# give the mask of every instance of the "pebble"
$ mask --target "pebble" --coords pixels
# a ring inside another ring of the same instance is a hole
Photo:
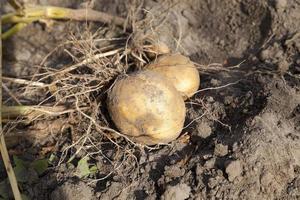
[[[285,10],[286,7],[288,2],[287,0],[276,0],[275,2],[275,6],[278,11],[282,11]]]
[[[291,65],[285,60],[281,60],[278,64],[278,70],[281,74],[285,74],[289,69],[289,65]]]
[[[260,54],[260,56],[262,60],[266,60],[270,58],[271,57],[271,53],[269,49],[264,49],[266,50],[262,50]]]
[[[164,174],[166,177],[175,178],[183,176],[185,173],[185,169],[181,168],[180,167],[176,165],[171,165],[173,166],[165,166],[165,169]]]
[[[210,96],[208,98],[207,96],[207,101],[211,103],[215,102],[214,101],[214,98]]]
[[[231,105],[229,104],[233,103],[234,99],[233,96],[226,96],[224,100],[225,105]]]
[[[184,200],[188,198],[189,198],[191,190],[190,186],[189,186],[186,184],[178,184],[174,186],[167,186],[166,190],[162,196],[161,195],[161,199],[166,200],[171,200],[169,199],[176,200]]]
[[[219,80],[215,79],[211,79],[210,84],[211,82],[212,86],[215,86],[213,87],[218,86],[219,86],[221,82]]]
[[[222,143],[217,143],[216,145],[215,143],[214,154],[217,156],[221,156],[219,157],[226,156],[228,153],[228,146],[226,145],[220,144]]]
[[[232,161],[227,165],[226,170],[225,170],[228,176],[229,181],[233,181],[236,178],[240,176],[242,172],[242,168],[241,163],[239,160],[234,160],[236,161]]]
[[[211,128],[207,123],[203,122],[203,123],[198,124],[197,129],[199,130],[197,135],[202,138],[206,138],[210,136],[212,134],[212,130]]]
[[[210,159],[205,162],[204,167],[208,169],[210,169],[214,167],[215,166],[216,158],[214,157]]]
[[[21,61],[25,61],[29,60],[31,56],[32,56],[30,51],[22,48],[21,50],[16,50],[15,52],[15,56],[16,60]]]

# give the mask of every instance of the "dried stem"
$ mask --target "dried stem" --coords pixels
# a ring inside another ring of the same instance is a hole
[[[15,174],[9,158],[9,156],[6,145],[4,136],[2,132],[2,115],[0,115],[0,149],[2,158],[7,172],[10,183],[13,193],[14,197],[16,200],[20,200],[22,199],[21,196],[18,186]],[[0,110],[2,110],[2,43],[0,39]],[[0,34],[1,32],[1,22],[0,20]]]

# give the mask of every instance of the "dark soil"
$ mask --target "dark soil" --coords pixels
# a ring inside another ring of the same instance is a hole
[[[300,0],[265,0],[261,1],[241,0],[228,1],[216,0],[157,1],[151,0],[143,2],[142,7],[149,11],[144,18],[160,17],[169,11],[164,23],[157,31],[157,35],[175,51],[179,51],[201,65],[219,63],[223,66],[217,70],[205,71],[199,70],[201,77],[201,88],[216,88],[200,92],[186,102],[188,110],[186,122],[187,127],[183,130],[181,137],[167,146],[163,146],[155,150],[145,150],[137,154],[138,168],[132,172],[125,167],[120,167],[106,179],[91,183],[91,179],[79,179],[75,174],[76,170],[64,163],[56,168],[51,168],[39,178],[38,182],[32,183],[23,187],[24,193],[32,199],[70,199],[74,200],[97,199],[234,199],[300,199]],[[4,42],[4,75],[16,77],[29,75],[48,53],[68,38],[70,31],[78,35],[79,27],[86,28],[85,23],[56,21],[51,26],[40,23],[32,24],[10,39]],[[94,9],[125,17],[130,4],[117,0],[101,0],[91,3]],[[50,5],[56,5],[77,8],[84,5],[74,1],[41,0],[29,2]],[[34,146],[26,146],[25,158],[30,158],[35,156],[42,147],[49,143],[49,137],[47,141],[40,141]],[[98,154],[96,161],[103,160],[97,165],[100,172],[99,177],[111,171],[112,167],[104,163],[105,158]],[[61,147],[70,143],[71,139],[61,136],[56,153],[59,157]],[[63,65],[71,61],[61,57],[50,65]],[[104,25],[92,23],[88,26],[93,30]],[[9,7],[5,5],[2,10],[9,12]],[[137,164],[132,161],[132,166]],[[5,173],[1,170],[0,175]]]

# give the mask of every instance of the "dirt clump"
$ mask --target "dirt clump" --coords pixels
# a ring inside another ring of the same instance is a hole
[[[81,182],[74,184],[72,184],[68,182],[67,182],[60,186],[52,192],[50,199],[54,200],[58,199],[65,200],[71,199],[78,200],[89,200],[96,199],[93,195],[92,189],[88,187],[88,186]]]
[[[161,195],[161,199],[167,200],[166,199],[182,200],[187,199],[189,196],[189,192],[190,194],[191,189],[188,185],[184,184],[178,184],[175,186],[167,186],[166,190],[162,196]]]

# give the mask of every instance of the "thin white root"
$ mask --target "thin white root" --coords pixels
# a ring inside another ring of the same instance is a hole
[[[242,80],[237,80],[239,81],[236,81],[232,83],[228,83],[228,84],[217,87],[213,87],[205,88],[197,91],[192,95],[194,95],[201,92],[209,90],[216,90],[228,87],[229,86],[234,85],[240,82]]]
[[[50,85],[41,82],[37,82],[23,79],[16,78],[6,77],[4,77],[3,75],[2,80],[12,82],[18,84],[31,86],[40,87],[46,87]]]
[[[125,48],[118,48],[120,49],[116,49],[108,52],[97,54],[93,56],[90,58],[88,58],[79,63],[75,64],[64,69],[55,73],[56,74],[64,74],[74,70],[79,67],[87,64],[92,62],[97,59],[102,58],[109,56],[115,55],[116,54],[124,49]]]

